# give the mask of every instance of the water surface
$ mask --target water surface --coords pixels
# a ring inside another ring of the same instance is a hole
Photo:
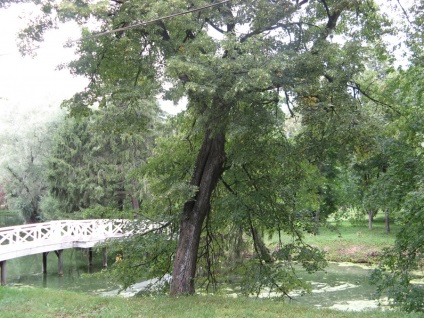
[[[109,282],[107,277],[100,275],[90,275],[90,273],[99,273],[102,269],[102,253],[95,253],[93,260],[93,266],[88,266],[88,259],[86,254],[83,250],[69,249],[64,251],[64,275],[60,278],[57,272],[57,256],[51,252],[48,257],[48,271],[47,275],[42,275],[42,255],[29,256],[7,261],[8,286],[26,286],[43,287],[106,295],[114,295],[118,293],[119,285]],[[373,299],[374,287],[368,283],[368,278],[372,271],[371,267],[345,263],[330,263],[326,271],[309,274],[302,270],[298,270],[298,276],[312,285],[312,293],[303,295],[295,291],[291,293],[292,298],[291,302],[297,303],[302,305],[343,310],[362,310],[379,308],[378,303]],[[125,297],[134,295],[147,284],[140,282],[126,292],[120,294]],[[265,291],[260,297],[279,296]],[[232,290],[227,288],[229,296],[235,296]],[[109,258],[114,257],[109,254]]]
[[[81,249],[67,249],[63,251],[63,276],[58,276],[58,259],[54,251],[48,254],[47,274],[42,274],[42,254],[32,255],[14,259],[7,261],[7,285],[12,286],[32,286],[34,287],[59,289],[83,292],[95,293],[114,289],[120,287],[108,281],[107,277],[100,275],[89,275],[95,273],[99,273],[102,269],[102,253],[94,253],[92,266],[88,266],[88,256],[86,251]]]

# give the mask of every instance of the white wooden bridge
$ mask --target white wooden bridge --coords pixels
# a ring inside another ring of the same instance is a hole
[[[129,220],[107,219],[98,219],[94,220],[65,220],[6,227],[0,227],[0,250],[1,284],[6,285],[6,262],[7,260],[24,256],[43,253],[43,273],[46,273],[47,259],[47,253],[54,251],[58,257],[59,276],[63,274],[63,268],[62,250],[72,248],[90,248],[109,239],[116,239],[125,237],[133,234],[134,229],[129,229]],[[155,227],[146,225],[141,228],[137,228],[137,233],[144,232]],[[103,265],[107,267],[106,251],[104,247],[103,252]],[[91,262],[92,253],[90,249],[89,257]]]

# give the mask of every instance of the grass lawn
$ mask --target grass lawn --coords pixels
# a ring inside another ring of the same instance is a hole
[[[220,296],[197,296],[173,298],[166,297],[132,298],[108,297],[94,296],[71,292],[48,289],[0,287],[0,316],[4,318],[13,317],[125,317],[191,317],[258,317],[262,318],[275,317],[295,318],[304,317],[323,317],[327,318],[338,317],[376,317],[424,317],[417,314],[407,314],[395,312],[380,312],[374,311],[357,313],[352,313],[310,308],[303,306],[289,304],[279,301],[244,298],[231,298]]]
[[[320,235],[313,235],[305,233],[304,241],[309,244],[324,250],[328,253],[326,257],[328,261],[364,263],[375,263],[377,257],[381,252],[384,247],[388,247],[394,243],[396,234],[399,229],[395,224],[391,224],[391,233],[385,233],[384,219],[383,216],[375,218],[372,231],[368,229],[367,219],[361,225],[353,225],[348,221],[344,221],[336,227],[332,225],[326,228],[320,228]],[[274,235],[267,243],[271,248],[276,247],[278,243],[278,236]],[[283,243],[291,239],[287,236],[282,236]]]

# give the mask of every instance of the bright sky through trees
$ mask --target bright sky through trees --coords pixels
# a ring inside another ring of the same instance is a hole
[[[35,110],[40,116],[40,120],[45,119],[47,114],[53,115],[60,111],[59,104],[65,98],[71,97],[75,91],[82,90],[86,84],[86,79],[72,77],[67,70],[55,71],[57,65],[71,60],[74,56],[73,50],[63,48],[63,44],[67,38],[78,36],[78,30],[73,24],[69,23],[61,26],[60,30],[55,30],[48,33],[46,37],[46,41],[37,52],[36,58],[20,56],[17,45],[17,32],[26,25],[26,20],[20,19],[19,16],[30,16],[32,5],[24,5],[12,5],[9,9],[0,9],[0,27],[2,31],[0,35],[0,105],[1,125],[4,125],[4,120],[15,119],[29,110]]]
[[[83,90],[87,82],[85,78],[71,76],[67,70],[57,70],[58,65],[71,61],[75,56],[72,48],[64,48],[63,45],[70,39],[78,39],[80,35],[79,28],[73,23],[60,24],[60,29],[47,32],[45,40],[36,51],[36,57],[22,57],[17,46],[17,34],[26,24],[28,18],[33,16],[32,4],[17,4],[5,9],[0,9],[0,67],[0,128],[4,129],[8,125],[19,125],[23,116],[31,118],[31,122],[47,120],[60,111],[59,105],[63,99],[70,98],[75,92]],[[176,113],[182,108],[163,101],[163,108],[170,113]]]

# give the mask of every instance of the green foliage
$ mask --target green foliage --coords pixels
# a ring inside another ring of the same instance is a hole
[[[58,220],[69,218],[69,215],[62,210],[62,206],[58,200],[52,196],[48,194],[46,194],[41,198],[40,202],[40,206],[42,219],[43,221]]]
[[[241,287],[241,293],[247,296],[251,295],[260,296],[280,295],[280,297],[289,296],[290,292],[296,289],[302,290],[302,293],[306,292],[310,292],[311,286],[306,282],[297,277],[294,265],[298,264],[305,268],[309,274],[318,270],[323,270],[327,265],[323,252],[316,248],[296,242],[297,243],[287,244],[282,246],[272,254],[276,261],[272,263],[266,263],[253,258],[237,266],[234,273],[241,276],[240,289]]]
[[[199,146],[199,136],[192,124],[196,120],[187,114],[181,114],[174,118],[170,118],[163,128],[162,136],[158,137],[155,142],[155,148],[145,164],[132,171],[131,177],[137,179],[143,178],[148,186],[149,190],[145,197],[143,213],[147,216],[159,219],[167,219],[171,218],[177,220],[185,202],[191,198],[197,189],[189,183],[189,178],[192,171],[194,158]]]
[[[280,297],[286,296],[295,289],[300,289],[304,292],[310,291],[310,285],[304,282],[297,277],[293,268],[288,267],[284,264],[262,264],[254,261],[248,261],[244,263],[242,268],[237,272],[242,276],[241,287],[241,293],[246,296],[253,295],[257,297],[261,296],[264,297],[270,296],[276,294],[281,295]]]
[[[37,124],[32,124],[31,127],[25,127],[15,130],[2,131],[0,138],[2,145],[2,155],[0,165],[0,183],[4,185],[9,208],[20,213],[22,219],[28,223],[41,222],[43,219],[40,203],[43,197],[47,194],[46,173],[47,162],[52,141],[52,133],[57,126],[57,122],[53,121],[49,123]]]
[[[398,221],[401,225],[401,229],[397,235],[395,245],[391,248],[386,249],[385,253],[382,257],[378,269],[373,272],[372,282],[377,285],[379,295],[384,292],[388,293],[389,298],[393,300],[393,304],[408,312],[424,310],[424,288],[422,284],[412,284],[414,278],[422,278],[422,267],[424,263],[424,239],[422,234],[424,230],[423,223],[424,212],[422,208],[424,203],[424,191],[421,189],[410,193],[403,208],[398,215]]]
[[[136,235],[122,241],[114,241],[110,243],[110,247],[117,252],[115,261],[111,268],[107,273],[107,277],[111,278],[122,284],[122,288],[124,289],[137,282],[153,278],[158,278],[166,285],[169,279],[167,277],[172,267],[172,260],[176,247],[175,234],[171,231],[170,224],[164,223],[156,230],[152,229],[148,230],[146,234]],[[144,220],[132,224],[129,229],[137,231],[146,229],[146,225],[151,224],[151,220]],[[148,293],[150,287],[152,292],[160,292],[164,294],[165,290],[160,288],[160,284],[155,284],[147,288],[143,293]]]
[[[133,220],[137,215],[137,211],[134,211],[134,209],[126,209],[120,210],[120,209],[108,206],[92,206],[92,207],[84,209],[78,215],[79,218],[86,219],[122,219]]]
[[[56,134],[49,165],[48,178],[51,194],[61,202],[61,208],[67,212],[73,212],[96,206],[109,207],[121,210],[131,208],[138,209],[139,202],[143,200],[143,181],[131,177],[132,170],[142,165],[147,159],[154,144],[154,138],[158,111],[156,106],[147,102],[138,101],[137,107],[134,105],[117,107],[110,105],[101,112],[95,111],[90,117],[77,119],[67,118]],[[150,118],[148,121],[142,118]]]
[[[1,0],[0,3],[0,9],[8,8],[10,5],[11,4],[16,3],[27,2],[24,0]]]
[[[407,12],[410,22],[403,30],[407,36],[406,44],[411,51],[410,65],[405,69],[389,73],[382,91],[387,101],[396,106],[396,112],[389,112],[387,117],[391,119],[388,129],[389,136],[391,137],[385,145],[388,155],[388,168],[376,190],[382,194],[380,198],[388,208],[394,211],[394,215],[401,228],[397,235],[394,246],[386,250],[380,261],[379,269],[373,273],[373,283],[377,286],[379,295],[386,291],[393,300],[392,305],[407,311],[424,311],[424,305],[423,300],[424,292],[422,284],[414,284],[413,280],[419,275],[423,262],[422,256],[423,250],[422,227],[424,216],[422,212],[423,197],[422,184],[423,177],[422,170],[423,163],[422,158],[423,117],[422,104],[423,100],[422,81],[422,48],[419,44],[422,33],[422,12],[418,9],[422,7],[422,1],[416,1],[414,6]]]

